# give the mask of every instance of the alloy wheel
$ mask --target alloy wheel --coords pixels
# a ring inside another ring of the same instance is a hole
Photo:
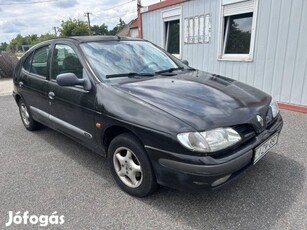
[[[29,118],[30,120],[30,116],[26,106],[23,102],[20,106],[20,108],[22,119],[25,125],[28,126],[29,126],[30,123]]]
[[[121,148],[117,148],[113,156],[113,160],[114,168],[118,176],[124,184],[131,188],[137,188],[142,182],[143,178],[143,174],[140,162],[134,153],[129,149],[125,147],[119,147]]]

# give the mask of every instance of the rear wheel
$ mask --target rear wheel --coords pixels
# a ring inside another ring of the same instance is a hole
[[[19,103],[19,110],[21,118],[22,121],[26,129],[33,131],[39,129],[41,127],[40,123],[39,123],[34,120],[33,119],[30,113],[28,108],[23,99],[20,99],[18,105]]]
[[[109,161],[111,168],[112,175],[119,186],[123,190],[129,194],[134,196],[141,197],[147,196],[155,190],[157,186],[156,179],[146,152],[144,148],[140,143],[136,137],[128,133],[124,133],[114,138],[110,144],[108,154]]]

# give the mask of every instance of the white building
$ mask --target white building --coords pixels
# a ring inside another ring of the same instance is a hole
[[[202,70],[236,79],[261,89],[270,94],[280,102],[281,107],[307,112],[307,73],[307,0],[166,0],[141,9],[141,16],[142,30],[140,34],[146,39],[164,48],[181,59],[188,60],[191,66]]]

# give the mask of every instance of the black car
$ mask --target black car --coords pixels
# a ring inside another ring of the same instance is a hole
[[[258,162],[278,140],[283,123],[277,104],[268,94],[245,84],[225,77],[196,70],[149,42],[144,40],[112,36],[105,37],[91,36],[54,39],[39,44],[32,48],[20,59],[14,74],[14,96],[19,108],[23,124],[29,130],[36,130],[43,124],[70,137],[94,151],[108,158],[113,176],[120,187],[129,194],[140,197],[148,195],[156,189],[158,184],[182,190],[196,190],[221,187],[248,167]]]

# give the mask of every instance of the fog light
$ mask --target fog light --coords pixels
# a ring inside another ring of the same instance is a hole
[[[212,187],[214,187],[222,184],[228,180],[230,178],[231,174],[228,175],[218,179],[211,184]]]

